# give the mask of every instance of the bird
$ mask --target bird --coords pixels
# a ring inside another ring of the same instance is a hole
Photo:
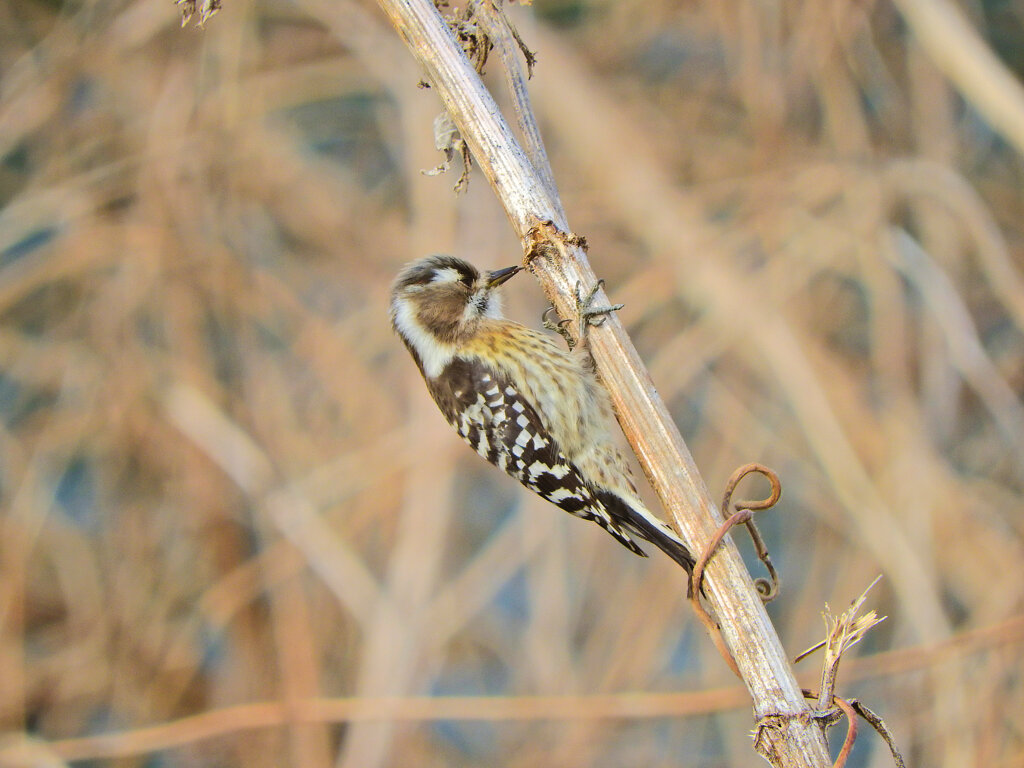
[[[613,416],[609,397],[598,379],[589,352],[563,350],[548,335],[503,317],[499,287],[523,269],[518,266],[482,272],[466,261],[450,255],[431,255],[407,264],[396,277],[391,290],[390,313],[393,328],[411,354],[434,401],[450,425],[483,458],[543,498],[575,516],[597,523],[632,553],[648,557],[635,539],[651,542],[691,574],[695,559],[675,531],[646,507],[638,495],[625,459],[615,446],[610,427]],[[596,289],[583,301],[577,289],[578,312],[584,323],[619,307],[596,309],[589,306]]]

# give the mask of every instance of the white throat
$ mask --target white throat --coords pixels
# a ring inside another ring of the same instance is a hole
[[[502,304],[502,295],[496,290],[491,290],[483,313],[485,317],[498,320],[503,319]]]
[[[421,325],[416,318],[409,301],[398,300],[395,304],[394,320],[396,328],[405,340],[416,350],[424,369],[424,374],[429,378],[437,378],[456,355],[455,346],[441,342]]]

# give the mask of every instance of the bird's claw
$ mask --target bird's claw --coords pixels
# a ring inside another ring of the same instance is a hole
[[[604,279],[599,279],[584,298],[582,294],[582,286],[580,282],[576,282],[576,307],[579,324],[579,339],[585,339],[588,326],[599,326],[603,324],[609,314],[623,308],[624,304],[616,304],[599,307],[592,306],[597,293],[604,287]]]
[[[564,338],[570,350],[574,349],[576,342],[566,328],[572,322],[570,319],[560,320],[557,323],[549,319],[549,314],[555,311],[555,307],[551,306],[542,314],[542,326],[546,329],[556,332]]]
[[[542,324],[544,328],[555,332],[562,336],[571,351],[581,341],[585,340],[588,326],[599,326],[603,324],[609,314],[623,308],[625,304],[617,304],[599,307],[592,306],[596,295],[604,285],[604,279],[599,279],[584,298],[581,282],[577,282],[575,288],[576,320],[579,324],[578,331],[578,336],[575,340],[566,327],[574,321],[570,319],[561,320],[556,323],[549,318],[550,313],[556,311],[554,306],[549,307],[542,315]]]

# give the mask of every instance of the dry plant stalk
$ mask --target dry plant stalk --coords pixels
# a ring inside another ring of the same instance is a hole
[[[429,0],[379,0],[380,5],[424,70],[426,80],[436,90],[524,243],[528,266],[541,282],[547,296],[562,317],[575,317],[575,285],[593,286],[596,281],[579,239],[570,235],[556,194],[544,184],[441,16]],[[755,748],[774,766],[829,766],[824,736],[813,722],[779,639],[734,545],[727,538],[707,569],[707,596],[720,621],[722,634],[753,699],[755,719],[763,724]],[[722,521],[691,456],[621,323],[613,316],[590,335],[590,347],[626,435],[652,485],[686,539],[698,553],[705,548]],[[604,292],[597,292],[595,302],[609,304]]]
[[[186,26],[193,16],[198,13],[198,17],[197,26],[204,27],[207,21],[221,9],[221,0],[175,0],[175,3],[180,6],[182,14],[182,27]]]
[[[847,610],[838,616],[834,615],[827,603],[822,615],[826,626],[826,636],[824,640],[799,654],[795,661],[801,660],[819,649],[825,649],[819,692],[816,697],[811,691],[804,691],[805,696],[817,699],[820,725],[824,731],[845,715],[848,722],[848,732],[833,768],[843,768],[857,736],[857,715],[863,717],[887,743],[897,768],[905,768],[905,763],[892,735],[881,718],[856,699],[848,701],[834,694],[839,665],[846,651],[861,641],[868,631],[882,622],[886,617],[878,617],[874,610],[858,616],[868,594],[882,577],[877,576]],[[832,706],[838,707],[839,714]]]
[[[817,699],[819,710],[827,710],[835,703],[846,716],[849,724],[847,736],[836,762],[837,768],[845,763],[857,734],[856,719],[857,713],[866,719],[886,741],[898,768],[904,768],[903,758],[885,724],[875,713],[855,700],[848,702],[834,695],[836,679],[840,662],[847,651],[862,640],[866,633],[886,619],[879,616],[872,610],[862,615],[858,614],[868,594],[882,577],[878,576],[850,606],[847,610],[838,616],[833,615],[827,603],[823,616],[827,631],[826,638],[823,642],[824,656],[820,687]],[[827,727],[827,721],[822,721],[822,728]]]
[[[838,667],[844,653],[862,640],[865,635],[871,628],[884,621],[885,617],[880,617],[872,610],[861,616],[857,615],[868,594],[881,577],[877,577],[851,605],[848,609],[838,616],[833,615],[827,603],[823,616],[828,631],[824,645],[824,660],[818,705],[820,709],[827,709],[832,701]]]

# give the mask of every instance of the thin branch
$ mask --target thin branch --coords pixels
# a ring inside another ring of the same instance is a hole
[[[853,601],[848,609],[838,616],[833,615],[827,604],[823,615],[827,630],[824,646],[825,652],[818,704],[819,709],[824,710],[831,706],[839,665],[845,652],[861,641],[866,633],[872,628],[883,621],[885,617],[880,617],[872,610],[861,616],[858,613],[868,594],[882,577],[878,576],[857,599]]]
[[[531,52],[526,60],[530,74],[525,77],[520,62],[520,56],[527,57],[525,45],[495,0],[475,0],[473,6],[477,19],[484,25],[500,58],[507,88],[512,99],[518,127],[524,143],[524,148],[534,168],[556,206],[560,219],[566,218],[557,193],[557,188],[537,122],[534,116],[526,83],[532,71],[535,60]]]
[[[880,717],[861,702],[855,699],[849,702],[853,709],[870,724],[883,739],[886,743],[890,750],[891,755],[897,768],[906,768],[905,761],[898,747],[892,734],[885,723]]]
[[[827,630],[825,641],[799,655],[797,659],[805,657],[818,648],[824,647],[823,667],[819,694],[804,691],[805,696],[817,698],[820,714],[817,719],[823,731],[839,720],[834,705],[846,715],[848,722],[848,731],[834,768],[843,768],[857,736],[856,715],[859,711],[854,704],[834,695],[836,679],[840,662],[847,651],[860,642],[869,630],[883,621],[886,617],[878,617],[873,610],[857,616],[870,591],[882,577],[878,576],[842,615],[835,616],[827,605],[823,615]],[[902,766],[902,760],[891,736],[881,718],[864,708],[869,714],[864,718],[874,726],[887,742],[898,764]]]
[[[380,4],[423,68],[427,80],[440,96],[526,247],[537,245],[536,222],[552,219],[565,234],[569,229],[553,193],[548,191],[440,15],[429,0],[378,0]],[[775,766],[829,766],[824,737],[807,716],[809,711],[760,598],[730,538],[725,540],[707,570],[707,592],[727,645],[752,696],[757,720],[772,716],[770,725],[760,728],[755,748]],[[621,323],[614,316],[590,334],[589,345],[603,381],[611,395],[621,425],[653,487],[694,551],[703,551],[723,521],[700,476],[692,458]],[[562,317],[575,318],[575,288],[578,283],[588,287],[597,283],[583,250],[573,237],[542,234],[548,246],[541,257],[530,259],[529,267],[541,282],[547,296]],[[611,304],[602,292],[597,292],[596,303]]]
[[[842,746],[835,762],[832,768],[843,768],[846,764],[847,760],[855,742],[858,731],[856,713],[851,705],[843,699],[833,696],[833,700],[846,716],[848,724],[848,729]]]

